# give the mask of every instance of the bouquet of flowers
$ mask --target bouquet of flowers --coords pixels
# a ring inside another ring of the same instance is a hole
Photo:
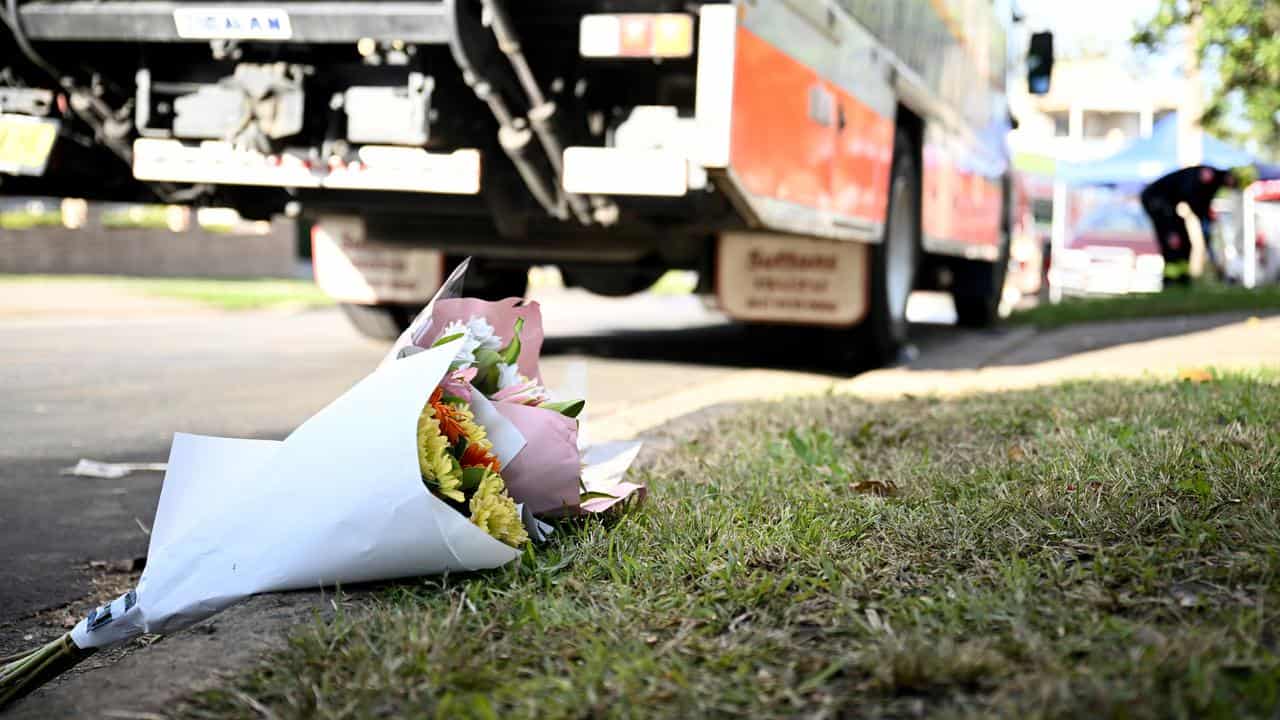
[[[551,530],[534,513],[584,508],[583,494],[543,486],[563,477],[538,472],[539,461],[568,452],[563,446],[549,453],[538,445],[548,437],[548,416],[573,420],[548,400],[531,406],[498,397],[489,364],[465,361],[482,350],[494,350],[502,365],[521,367],[534,338],[516,328],[502,345],[445,323],[425,347],[399,342],[386,362],[280,442],[175,434],[151,535],[146,567],[135,589],[89,613],[71,632],[41,647],[0,660],[0,709],[104,646],[117,644],[146,633],[170,633],[208,617],[249,596],[260,593],[499,567],[516,559],[530,542],[543,540]],[[630,495],[640,488],[620,482],[639,445],[629,444],[580,454],[574,445],[572,470],[561,468],[576,485],[582,478]],[[514,406],[546,412],[537,422],[522,424],[511,419]],[[429,327],[437,300],[432,302],[413,325]],[[457,292],[465,265],[441,292]]]
[[[539,303],[510,298],[498,302],[456,297],[456,280],[465,270],[465,263],[445,284],[441,294],[400,338],[387,358],[401,357],[458,337],[464,340],[450,367],[450,377],[485,399],[528,440],[527,447],[500,471],[512,496],[539,516],[601,512],[632,496],[643,496],[644,487],[622,480],[623,473],[614,470],[618,464],[629,465],[639,451],[639,443],[615,443],[581,449],[578,440],[578,419],[586,407],[582,398],[555,400],[543,385],[538,362],[544,337]]]

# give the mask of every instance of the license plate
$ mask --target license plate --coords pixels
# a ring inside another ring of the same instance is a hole
[[[717,295],[722,309],[732,317],[748,321],[836,326],[849,326],[862,320],[867,310],[868,276],[868,245],[852,242],[761,233],[726,233],[719,239],[717,264]]]
[[[267,40],[288,40],[293,36],[289,15],[283,9],[266,7],[216,8],[184,7],[175,9],[173,13],[177,34],[183,39],[213,40],[218,39]]]
[[[19,115],[0,114],[0,172],[18,175],[30,175],[39,176],[43,174],[57,137],[59,126],[58,120],[36,118]]]
[[[426,303],[443,282],[443,254],[438,251],[366,240],[363,221],[359,217],[327,216],[318,219],[312,231],[313,266],[316,282],[324,292],[339,301],[363,304],[388,303]]]

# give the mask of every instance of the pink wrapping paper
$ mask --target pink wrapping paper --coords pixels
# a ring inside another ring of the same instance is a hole
[[[579,507],[581,460],[577,444],[577,421],[551,410],[508,402],[495,403],[500,414],[514,424],[527,441],[525,447],[501,472],[510,494],[518,503],[524,503],[535,514],[562,511],[570,512]]]
[[[636,492],[643,498],[644,486],[619,480],[604,487],[589,487],[591,491],[602,492],[615,497],[598,497],[581,504],[582,455],[577,445],[578,421],[555,411],[525,404],[519,387],[514,386],[493,396],[498,412],[514,424],[527,441],[524,449],[504,466],[501,473],[512,497],[536,514],[600,513]],[[538,302],[509,298],[498,302],[470,298],[438,299],[432,310],[431,331],[422,343],[428,346],[440,336],[448,324],[454,321],[465,323],[473,317],[483,317],[505,344],[510,341],[517,318],[525,319],[521,334],[521,351],[516,363],[521,375],[542,384],[538,361],[545,336]]]
[[[534,301],[524,301],[518,298],[510,298],[499,301],[488,301],[472,298],[438,299],[432,311],[431,333],[424,345],[429,347],[440,335],[449,323],[456,320],[464,323],[473,317],[482,317],[490,324],[505,346],[511,339],[517,318],[524,318],[524,325],[520,333],[521,349],[517,362],[520,374],[541,382],[538,360],[543,342],[544,335],[539,304]]]
[[[628,498],[634,493],[638,499],[644,499],[646,492],[646,487],[640,484],[624,481],[620,481],[615,484],[592,490],[605,493],[614,497],[596,497],[583,502],[578,509],[580,513],[599,513],[607,510],[616,504]]]
[[[585,500],[578,509],[578,513],[596,513],[603,512],[626,499],[633,496],[642,501],[646,492],[645,485],[625,481],[626,473],[638,456],[642,444],[634,441],[622,441],[599,444],[588,448],[583,453],[583,470],[581,483],[585,492],[603,495]]]

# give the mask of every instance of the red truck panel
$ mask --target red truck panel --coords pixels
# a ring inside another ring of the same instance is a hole
[[[884,222],[893,140],[893,119],[883,117],[811,69],[745,28],[738,28],[730,162],[746,190],[755,195],[875,223]],[[831,100],[826,118],[814,112],[813,95],[825,93]],[[839,129],[839,113],[844,115],[844,129]]]

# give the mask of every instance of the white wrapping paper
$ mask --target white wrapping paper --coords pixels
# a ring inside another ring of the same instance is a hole
[[[498,567],[518,557],[518,551],[490,537],[426,489],[419,473],[416,444],[416,421],[427,398],[445,374],[458,345],[451,343],[380,367],[280,442],[177,434],[173,443],[150,543],[147,565],[136,590],[94,611],[71,632],[79,648],[107,646],[144,633],[168,633],[199,621],[255,593]],[[499,419],[486,418],[490,436],[501,439],[500,455],[511,457],[524,445],[519,433]]]

